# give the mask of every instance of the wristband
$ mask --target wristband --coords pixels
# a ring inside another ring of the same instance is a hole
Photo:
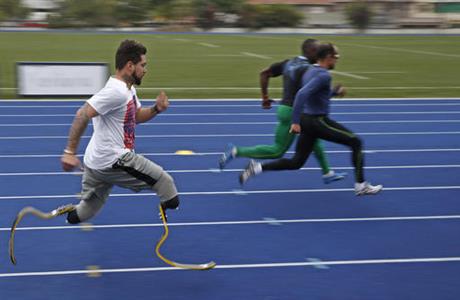
[[[156,104],[152,107],[151,108],[152,112],[157,113],[155,114],[160,114],[161,112],[158,108]]]
[[[66,154],[73,155],[75,155],[75,153],[67,149],[65,149],[62,151]]]

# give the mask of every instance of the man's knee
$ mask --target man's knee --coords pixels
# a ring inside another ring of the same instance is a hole
[[[297,170],[301,168],[305,163],[306,160],[305,159],[298,156],[299,155],[294,155],[294,156],[290,161],[288,169],[293,170]]]
[[[82,200],[76,207],[76,209],[68,213],[67,217],[67,221],[71,224],[76,224],[87,221],[96,215],[100,210],[105,203],[103,198],[100,198],[95,195],[91,199],[87,200]]]
[[[70,224],[77,224],[81,222],[80,218],[78,216],[76,209],[68,213],[67,218],[67,222]]]
[[[167,172],[163,172],[163,173],[156,183],[153,187],[153,189],[157,194],[161,201],[163,202],[167,201],[171,199],[176,195],[177,195],[177,190],[173,179]]]
[[[361,149],[362,147],[362,141],[359,137],[355,136],[356,137],[352,138],[350,145],[352,148],[353,149]]]
[[[162,208],[165,209],[177,209],[180,203],[178,194],[171,199],[168,200],[161,203]]]

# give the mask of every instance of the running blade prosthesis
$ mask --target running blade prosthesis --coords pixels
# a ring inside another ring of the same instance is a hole
[[[155,250],[156,253],[159,258],[167,264],[168,264],[174,267],[179,268],[193,270],[208,270],[214,268],[217,264],[213,261],[207,263],[201,264],[184,264],[172,261],[164,257],[160,252],[160,248],[168,237],[169,233],[168,225],[167,225],[165,213],[161,205],[159,205],[159,209],[161,217],[162,223],[163,221],[164,232],[161,238],[157,244]]]
[[[18,225],[25,215],[30,214],[34,215],[39,218],[47,220],[47,219],[51,219],[69,212],[75,210],[75,205],[69,204],[58,208],[48,213],[43,212],[33,207],[26,207],[21,210],[16,217],[14,221],[10,232],[9,247],[9,253],[11,262],[15,265],[17,263],[14,252],[14,244],[15,232]]]
[[[39,210],[33,207],[26,207],[21,210],[16,217],[14,221],[10,232],[9,247],[9,253],[11,261],[15,266],[17,262],[14,251],[15,232],[21,220],[28,214],[32,214],[41,219],[48,220],[75,210],[75,206],[70,204],[58,208],[50,212],[46,213]],[[167,225],[166,218],[163,208],[159,206],[162,221],[164,228],[164,232],[160,240],[157,244],[155,250],[158,257],[166,263],[174,267],[185,269],[194,270],[208,270],[214,268],[216,265],[216,263],[212,261],[204,264],[183,264],[176,262],[170,260],[166,258],[159,252],[160,248],[167,238],[169,234],[169,230]]]

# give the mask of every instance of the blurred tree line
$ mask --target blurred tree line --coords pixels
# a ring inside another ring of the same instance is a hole
[[[11,20],[24,19],[29,14],[29,10],[21,4],[21,2],[17,0],[0,0],[0,21],[6,21]]]
[[[50,15],[48,20],[49,26],[58,28],[67,27],[104,27],[172,25],[177,24],[192,27],[196,26],[205,29],[224,26],[238,26],[251,28],[274,27],[294,27],[300,24],[304,16],[292,6],[286,5],[249,5],[246,0],[58,0],[58,9]],[[0,0],[0,21],[26,18],[29,11],[21,5],[21,0]]]

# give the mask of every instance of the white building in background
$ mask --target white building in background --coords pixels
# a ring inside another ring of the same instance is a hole
[[[33,22],[45,22],[47,19],[48,15],[52,13],[58,8],[58,3],[57,5],[58,0],[21,0],[24,6],[30,9],[31,13],[28,18],[28,21]]]

